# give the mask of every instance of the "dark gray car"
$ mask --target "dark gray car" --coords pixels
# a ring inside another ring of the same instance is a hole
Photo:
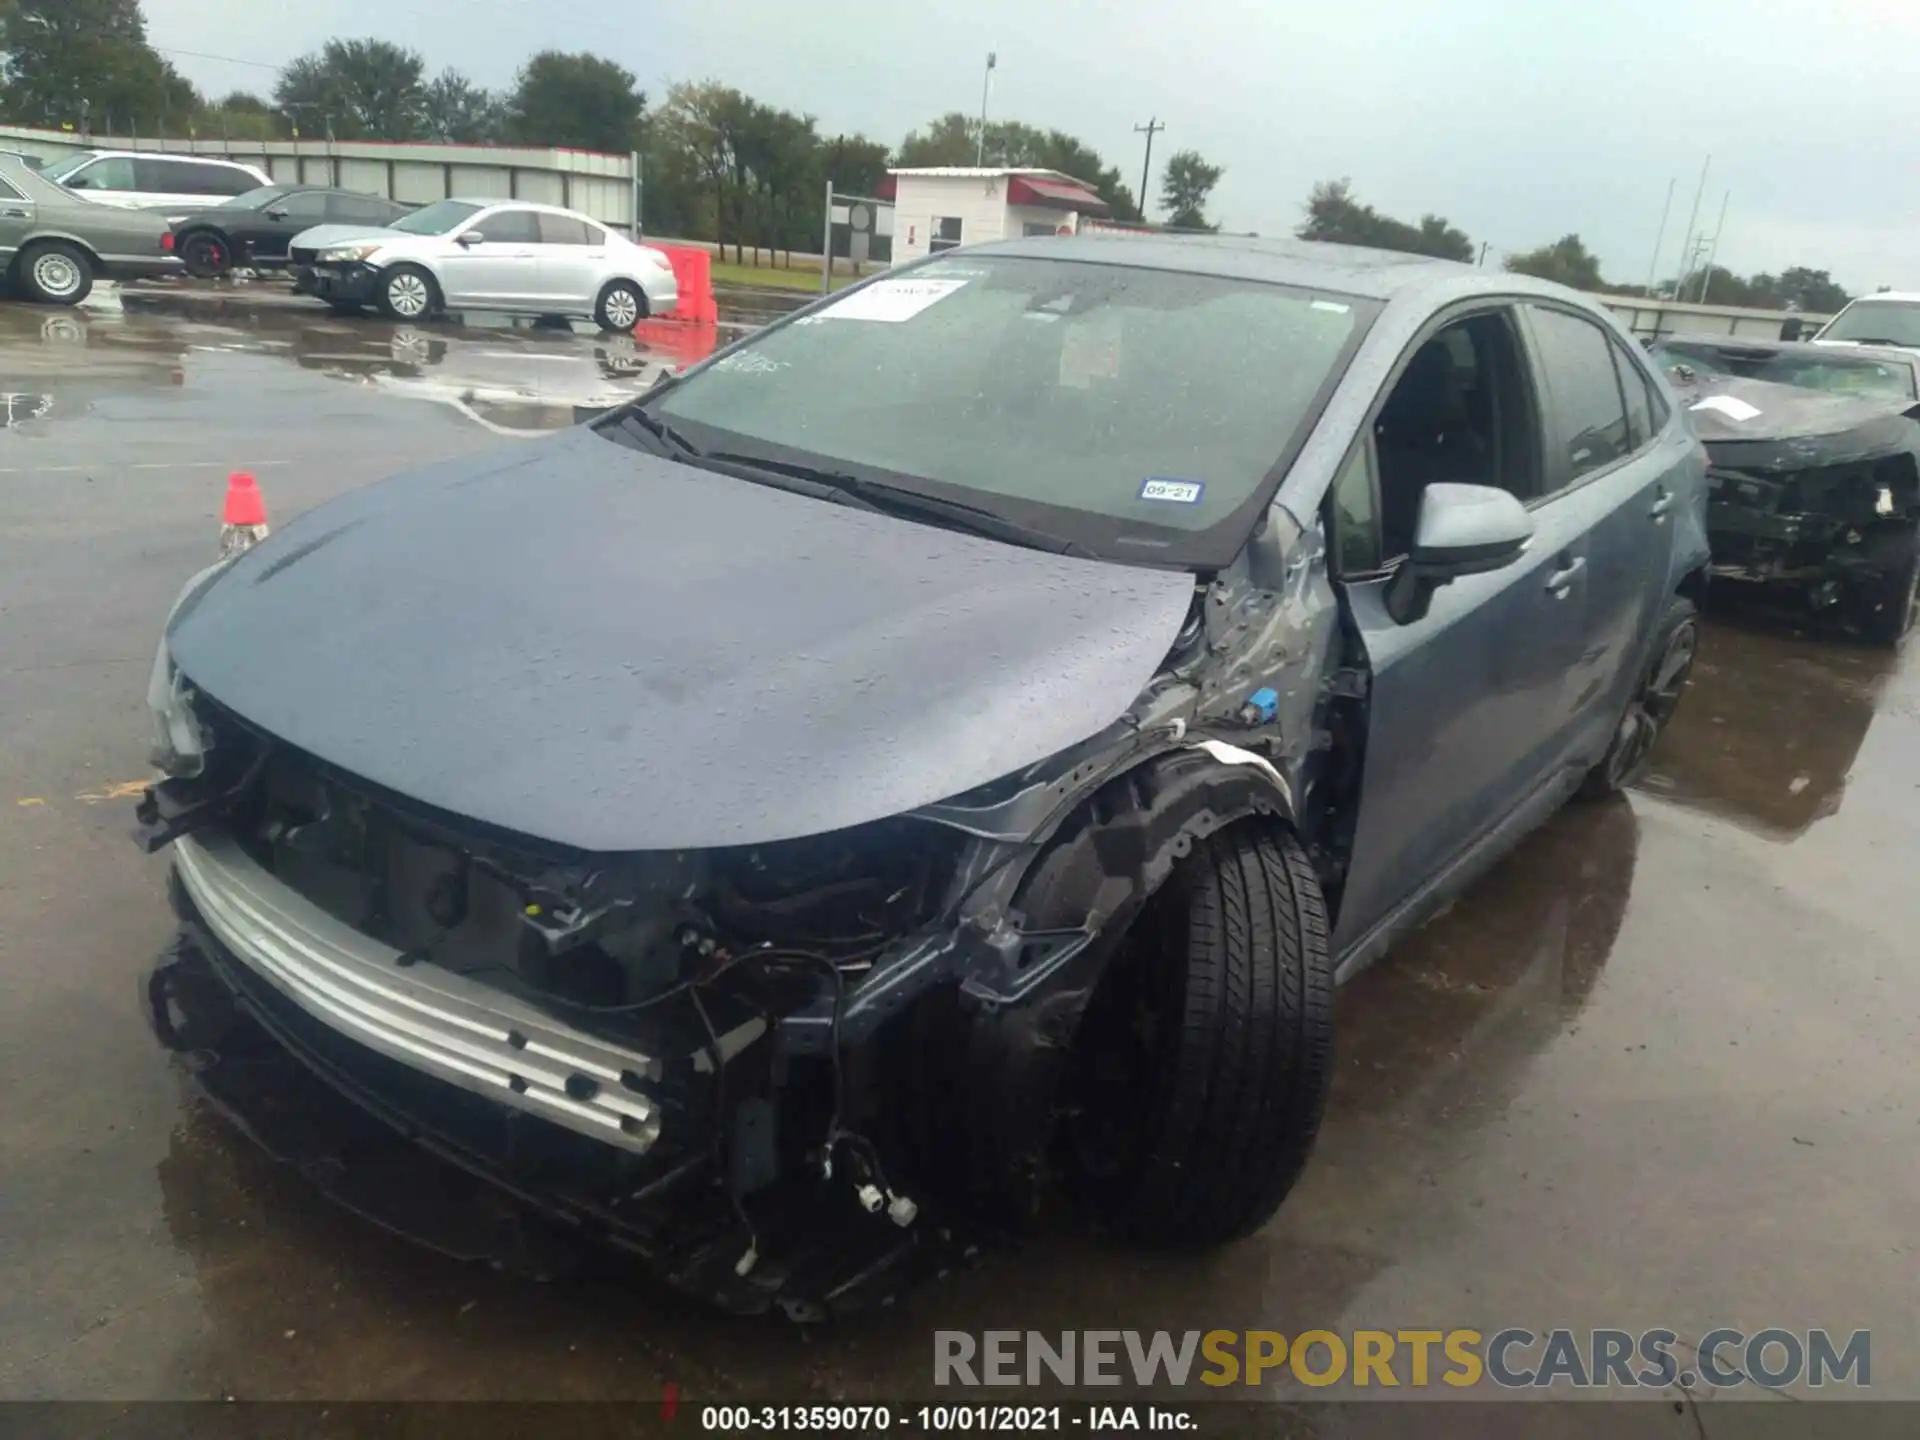
[[[0,155],[0,262],[11,290],[29,300],[49,304],[76,304],[85,299],[99,278],[126,280],[169,274],[181,268],[173,253],[171,232],[163,216],[86,201],[10,156]]]
[[[1029,240],[946,253],[815,304],[586,427],[367,488],[317,510],[190,584],[168,625],[150,685],[165,778],[139,807],[145,844],[171,847],[183,941],[153,975],[155,1026],[252,1131],[357,1207],[399,1226],[428,1221],[367,1136],[367,1112],[552,1214],[650,1256],[676,1284],[743,1311],[778,1303],[802,1315],[875,1297],[973,1223],[1019,1226],[1062,1193],[1137,1239],[1191,1247],[1242,1237],[1269,1219],[1306,1162],[1330,1081],[1332,991],[1577,792],[1607,797],[1634,777],[1686,684],[1706,567],[1704,457],[1661,379],[1606,314],[1567,289],[1452,264],[1341,247],[1148,237]],[[357,1103],[332,1141],[328,1092]]]

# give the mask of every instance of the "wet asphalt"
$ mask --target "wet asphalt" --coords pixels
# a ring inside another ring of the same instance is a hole
[[[332,1207],[205,1110],[147,1033],[137,985],[171,931],[159,860],[142,857],[127,835],[149,735],[141,696],[160,618],[180,581],[212,557],[226,471],[253,469],[276,520],[394,471],[551,429],[631,392],[712,342],[664,327],[633,342],[515,328],[354,323],[240,287],[200,297],[103,294],[80,312],[0,307],[0,1021],[0,1398],[658,1399],[669,1380],[690,1396],[791,1400],[928,1395],[934,1329],[1345,1329],[1664,1326],[1696,1338],[1715,1326],[1874,1329],[1874,1393],[1920,1399],[1920,955],[1915,862],[1920,781],[1920,646],[1897,658],[1783,615],[1724,609],[1709,622],[1699,671],[1648,780],[1629,800],[1566,810],[1465,897],[1340,995],[1338,1079],[1314,1162],[1280,1216],[1252,1241],[1203,1259],[1144,1255],[1065,1235],[929,1285],[883,1316],[819,1329],[718,1318],[616,1269],[540,1286],[427,1254]]]

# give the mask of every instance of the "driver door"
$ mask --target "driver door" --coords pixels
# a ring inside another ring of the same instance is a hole
[[[477,308],[517,308],[533,302],[538,288],[541,247],[537,211],[503,208],[484,213],[449,241],[446,257],[441,264],[446,304],[455,310],[464,304]]]
[[[1346,611],[1366,651],[1371,678],[1360,806],[1333,942],[1342,976],[1361,966],[1400,926],[1418,922],[1422,901],[1483,850],[1497,853],[1504,828],[1565,798],[1568,755],[1577,748],[1577,727],[1566,678],[1584,650],[1587,610],[1584,514],[1546,494],[1541,404],[1512,307],[1496,305],[1438,323],[1411,347],[1383,394],[1376,421],[1357,443],[1335,484],[1328,511]],[[1498,485],[1527,503],[1535,531],[1519,558],[1501,570],[1460,578],[1438,589],[1426,615],[1404,624],[1389,615],[1384,591],[1417,524],[1421,490],[1434,481]],[[1403,387],[1434,387],[1423,399]]]

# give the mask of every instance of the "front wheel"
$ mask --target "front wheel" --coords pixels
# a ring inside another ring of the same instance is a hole
[[[1897,645],[1911,627],[1920,590],[1920,536],[1913,527],[1886,531],[1873,538],[1873,558],[1877,573],[1873,579],[1859,582],[1852,589],[1848,599],[1854,618],[1863,635],[1873,644],[1890,647]]]
[[[23,251],[17,262],[18,282],[27,299],[40,304],[76,305],[89,295],[95,280],[93,264],[85,252],[65,241],[48,241],[34,244]]]
[[[1626,789],[1645,772],[1657,739],[1676,712],[1692,670],[1698,646],[1698,610],[1693,600],[1677,595],[1669,603],[1659,627],[1651,661],[1628,704],[1607,751],[1586,777],[1579,793],[1588,798],[1601,798]]]
[[[616,281],[609,284],[602,292],[596,305],[594,320],[602,330],[623,334],[630,334],[647,312],[645,297],[638,287],[627,281]]]
[[[189,234],[180,242],[179,253],[188,274],[196,278],[207,279],[219,278],[232,270],[232,257],[230,247],[222,236],[208,231],[196,231]]]
[[[1065,1136],[1072,1185],[1102,1220],[1138,1241],[1182,1248],[1212,1247],[1252,1234],[1274,1214],[1304,1168],[1322,1117],[1331,1076],[1333,980],[1326,915],[1316,875],[1298,841],[1279,828],[1244,822],[1198,842],[1143,911],[1092,999],[1075,1041]]]
[[[432,276],[416,266],[402,265],[390,270],[382,279],[380,293],[382,309],[390,319],[406,321],[416,321],[425,318],[438,307],[438,297]]]

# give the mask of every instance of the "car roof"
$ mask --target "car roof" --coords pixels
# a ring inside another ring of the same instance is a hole
[[[1097,232],[1090,234],[1019,239],[967,247],[967,252],[1090,262],[1255,280],[1384,301],[1442,291],[1450,298],[1477,293],[1532,294],[1566,297],[1579,293],[1513,272],[1481,270],[1463,262],[1359,246],[1277,238],[1177,235],[1144,232]]]
[[[1920,303],[1920,292],[1907,292],[1885,291],[1857,297],[1851,303],[1857,304],[1866,303],[1883,303],[1887,302]]]
[[[253,173],[263,173],[258,166],[226,157],[193,153],[107,149],[89,149],[83,153],[94,159],[111,158],[128,158],[174,162],[207,163],[243,170]]]
[[[583,212],[558,206],[503,197],[449,196],[448,200],[487,209],[510,207],[579,219],[606,228],[607,222],[597,220]]]

